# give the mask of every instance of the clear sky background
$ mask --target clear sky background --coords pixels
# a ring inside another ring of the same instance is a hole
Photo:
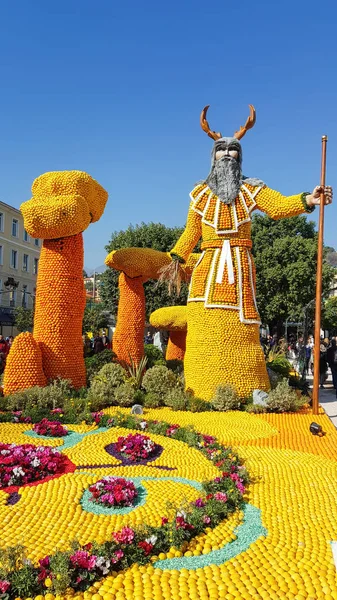
[[[329,135],[327,183],[336,187],[336,203],[326,211],[326,244],[337,247],[337,6],[335,0],[229,1],[171,0],[167,2],[126,0],[0,0],[0,140],[0,199],[17,207],[30,196],[30,187],[35,177],[46,171],[75,169],[86,170],[109,191],[109,200],[103,217],[85,232],[85,265],[92,269],[104,263],[106,245],[112,232],[143,221],[161,222],[171,226],[185,223],[189,200],[188,194],[195,182],[208,174],[212,142],[199,128],[199,114],[204,105],[210,104],[209,117],[210,127],[230,136],[248,117],[248,104],[253,102],[257,111],[257,124],[243,140],[245,175],[261,177],[269,186],[286,194],[310,190],[320,181],[321,134]]]

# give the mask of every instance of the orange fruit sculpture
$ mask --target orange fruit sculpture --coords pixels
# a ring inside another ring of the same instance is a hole
[[[31,237],[44,239],[39,262],[33,333],[22,333],[16,337],[8,357],[4,377],[4,391],[5,395],[37,385],[44,386],[50,380],[58,378],[68,379],[76,389],[86,385],[86,375],[83,355],[82,324],[85,305],[85,293],[83,281],[83,243],[82,232],[93,222],[97,221],[102,215],[109,195],[101,185],[85,172],[73,170],[50,172],[43,174],[35,180],[32,186],[32,198],[21,205],[25,229]]]

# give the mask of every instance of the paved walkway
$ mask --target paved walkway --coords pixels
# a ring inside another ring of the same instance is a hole
[[[332,377],[329,369],[329,376],[324,386],[324,389],[319,389],[319,402],[322,407],[327,415],[335,426],[337,429],[337,403],[336,392],[332,384]],[[313,378],[310,374],[307,378],[311,386]]]

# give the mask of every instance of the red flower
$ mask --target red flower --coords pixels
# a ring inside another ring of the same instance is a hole
[[[145,541],[142,541],[138,543],[138,546],[143,549],[144,552],[147,557],[151,552],[153,548],[153,546],[152,544]]]

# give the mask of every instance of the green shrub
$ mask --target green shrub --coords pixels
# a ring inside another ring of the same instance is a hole
[[[186,410],[187,406],[187,397],[185,392],[179,388],[176,387],[168,391],[164,398],[164,404],[170,407],[176,411],[181,411]]]
[[[267,362],[267,367],[276,373],[284,377],[288,377],[291,370],[292,370],[292,366],[285,356],[281,355],[277,356],[272,360]]]
[[[253,404],[249,403],[246,408],[246,412],[256,414],[266,413],[267,412],[267,408],[266,406]]]
[[[230,384],[226,384],[217,386],[215,394],[211,402],[213,409],[217,411],[223,411],[238,410],[240,407],[240,400],[236,391],[235,387]]]
[[[26,411],[36,407],[43,409],[63,408],[64,400],[75,395],[70,381],[60,379],[56,379],[48,385],[44,387],[35,386],[26,390],[16,392],[7,397],[7,405],[8,409],[13,411],[20,410]]]
[[[154,409],[159,407],[162,406],[162,402],[158,395],[152,392],[149,392],[145,394],[143,403],[144,407],[151,409],[152,408]]]
[[[167,360],[166,362],[166,366],[176,374],[179,375],[183,373],[184,371],[184,365],[183,361],[174,359],[176,360]]]
[[[193,413],[198,412],[210,411],[212,408],[211,404],[205,401],[200,398],[192,396],[188,396],[187,401],[187,410],[188,410]]]
[[[156,365],[161,365],[165,366],[166,362],[163,354],[160,349],[155,346],[152,344],[145,344],[144,347],[144,353],[147,359],[147,366],[149,369]]]
[[[147,393],[152,393],[156,394],[161,402],[163,401],[165,396],[169,390],[175,387],[177,379],[174,373],[165,366],[156,365],[148,370],[145,374],[143,378],[143,386]]]
[[[279,413],[288,412],[295,412],[299,410],[303,405],[306,401],[304,397],[298,397],[296,391],[292,389],[289,385],[287,380],[283,379],[277,386],[275,389],[270,392],[267,399],[266,398],[268,412],[275,412]]]
[[[102,367],[96,376],[92,380],[88,395],[88,399],[90,403],[91,410],[96,411],[109,406],[116,405],[115,394],[117,388],[125,382],[126,373],[122,366],[117,363],[110,362]]]
[[[85,358],[85,362],[87,379],[87,383],[89,386],[92,379],[99,371],[103,365],[111,363],[116,356],[111,349],[106,349],[101,352],[90,357]]]
[[[135,389],[131,383],[126,382],[121,385],[115,389],[114,394],[115,403],[119,406],[124,407],[129,407],[135,404]]]

